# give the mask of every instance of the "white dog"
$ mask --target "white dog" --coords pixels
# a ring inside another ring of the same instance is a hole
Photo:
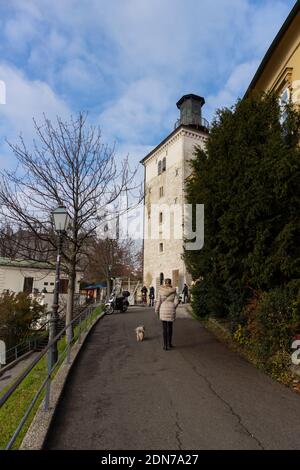
[[[135,330],[138,343],[139,341],[143,341],[145,336],[145,327],[142,325],[135,328]]]

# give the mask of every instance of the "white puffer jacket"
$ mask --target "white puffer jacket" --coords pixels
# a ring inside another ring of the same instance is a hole
[[[159,289],[158,298],[155,307],[155,311],[159,316],[160,321],[169,321],[174,322],[176,315],[176,308],[179,302],[178,295],[177,297],[176,289],[168,286],[164,286]]]

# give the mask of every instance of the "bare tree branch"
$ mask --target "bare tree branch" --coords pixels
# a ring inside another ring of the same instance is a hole
[[[11,252],[29,258],[42,256],[43,260],[52,260],[56,249],[57,242],[51,218],[51,212],[59,205],[65,205],[72,219],[72,225],[65,239],[63,250],[63,258],[69,273],[69,298],[67,310],[67,322],[72,318],[75,276],[79,260],[86,255],[86,246],[100,223],[99,213],[103,208],[116,202],[124,192],[139,190],[134,181],[136,170],[130,170],[128,157],[122,161],[116,161],[115,150],[103,144],[100,129],[87,124],[87,113],[79,113],[78,117],[72,118],[67,123],[58,117],[54,123],[45,117],[41,126],[34,119],[34,124],[36,136],[31,147],[27,146],[21,136],[17,144],[8,143],[18,161],[18,165],[15,171],[0,171],[0,221],[3,227],[9,227],[14,233],[13,241],[16,246]],[[32,234],[30,243],[18,235],[26,232]],[[6,242],[10,239],[7,231]],[[4,230],[2,238],[6,238]]]

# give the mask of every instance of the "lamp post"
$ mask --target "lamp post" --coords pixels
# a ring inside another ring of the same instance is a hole
[[[107,288],[107,299],[109,300],[110,295],[111,291],[111,275],[112,265],[108,265],[108,271]]]
[[[56,266],[55,283],[53,301],[52,312],[50,324],[49,335],[49,342],[53,341],[58,332],[57,331],[59,300],[60,275],[61,253],[62,245],[63,241],[63,237],[67,229],[70,219],[67,211],[64,206],[60,206],[52,212],[54,227],[58,237]],[[58,357],[57,342],[52,346],[51,363],[52,367],[57,361]]]

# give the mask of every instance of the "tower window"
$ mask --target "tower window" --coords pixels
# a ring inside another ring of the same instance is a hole
[[[166,171],[166,158],[164,157],[162,161],[162,167],[161,171],[163,172]]]
[[[159,214],[159,223],[161,224],[163,221],[163,214],[161,211]]]
[[[164,195],[164,189],[162,185],[159,189],[159,196],[161,199]]]
[[[163,253],[164,249],[164,245],[161,241],[161,243],[159,243],[159,252],[162,253]]]
[[[158,163],[158,175],[160,175],[162,171],[162,163],[160,160]]]

